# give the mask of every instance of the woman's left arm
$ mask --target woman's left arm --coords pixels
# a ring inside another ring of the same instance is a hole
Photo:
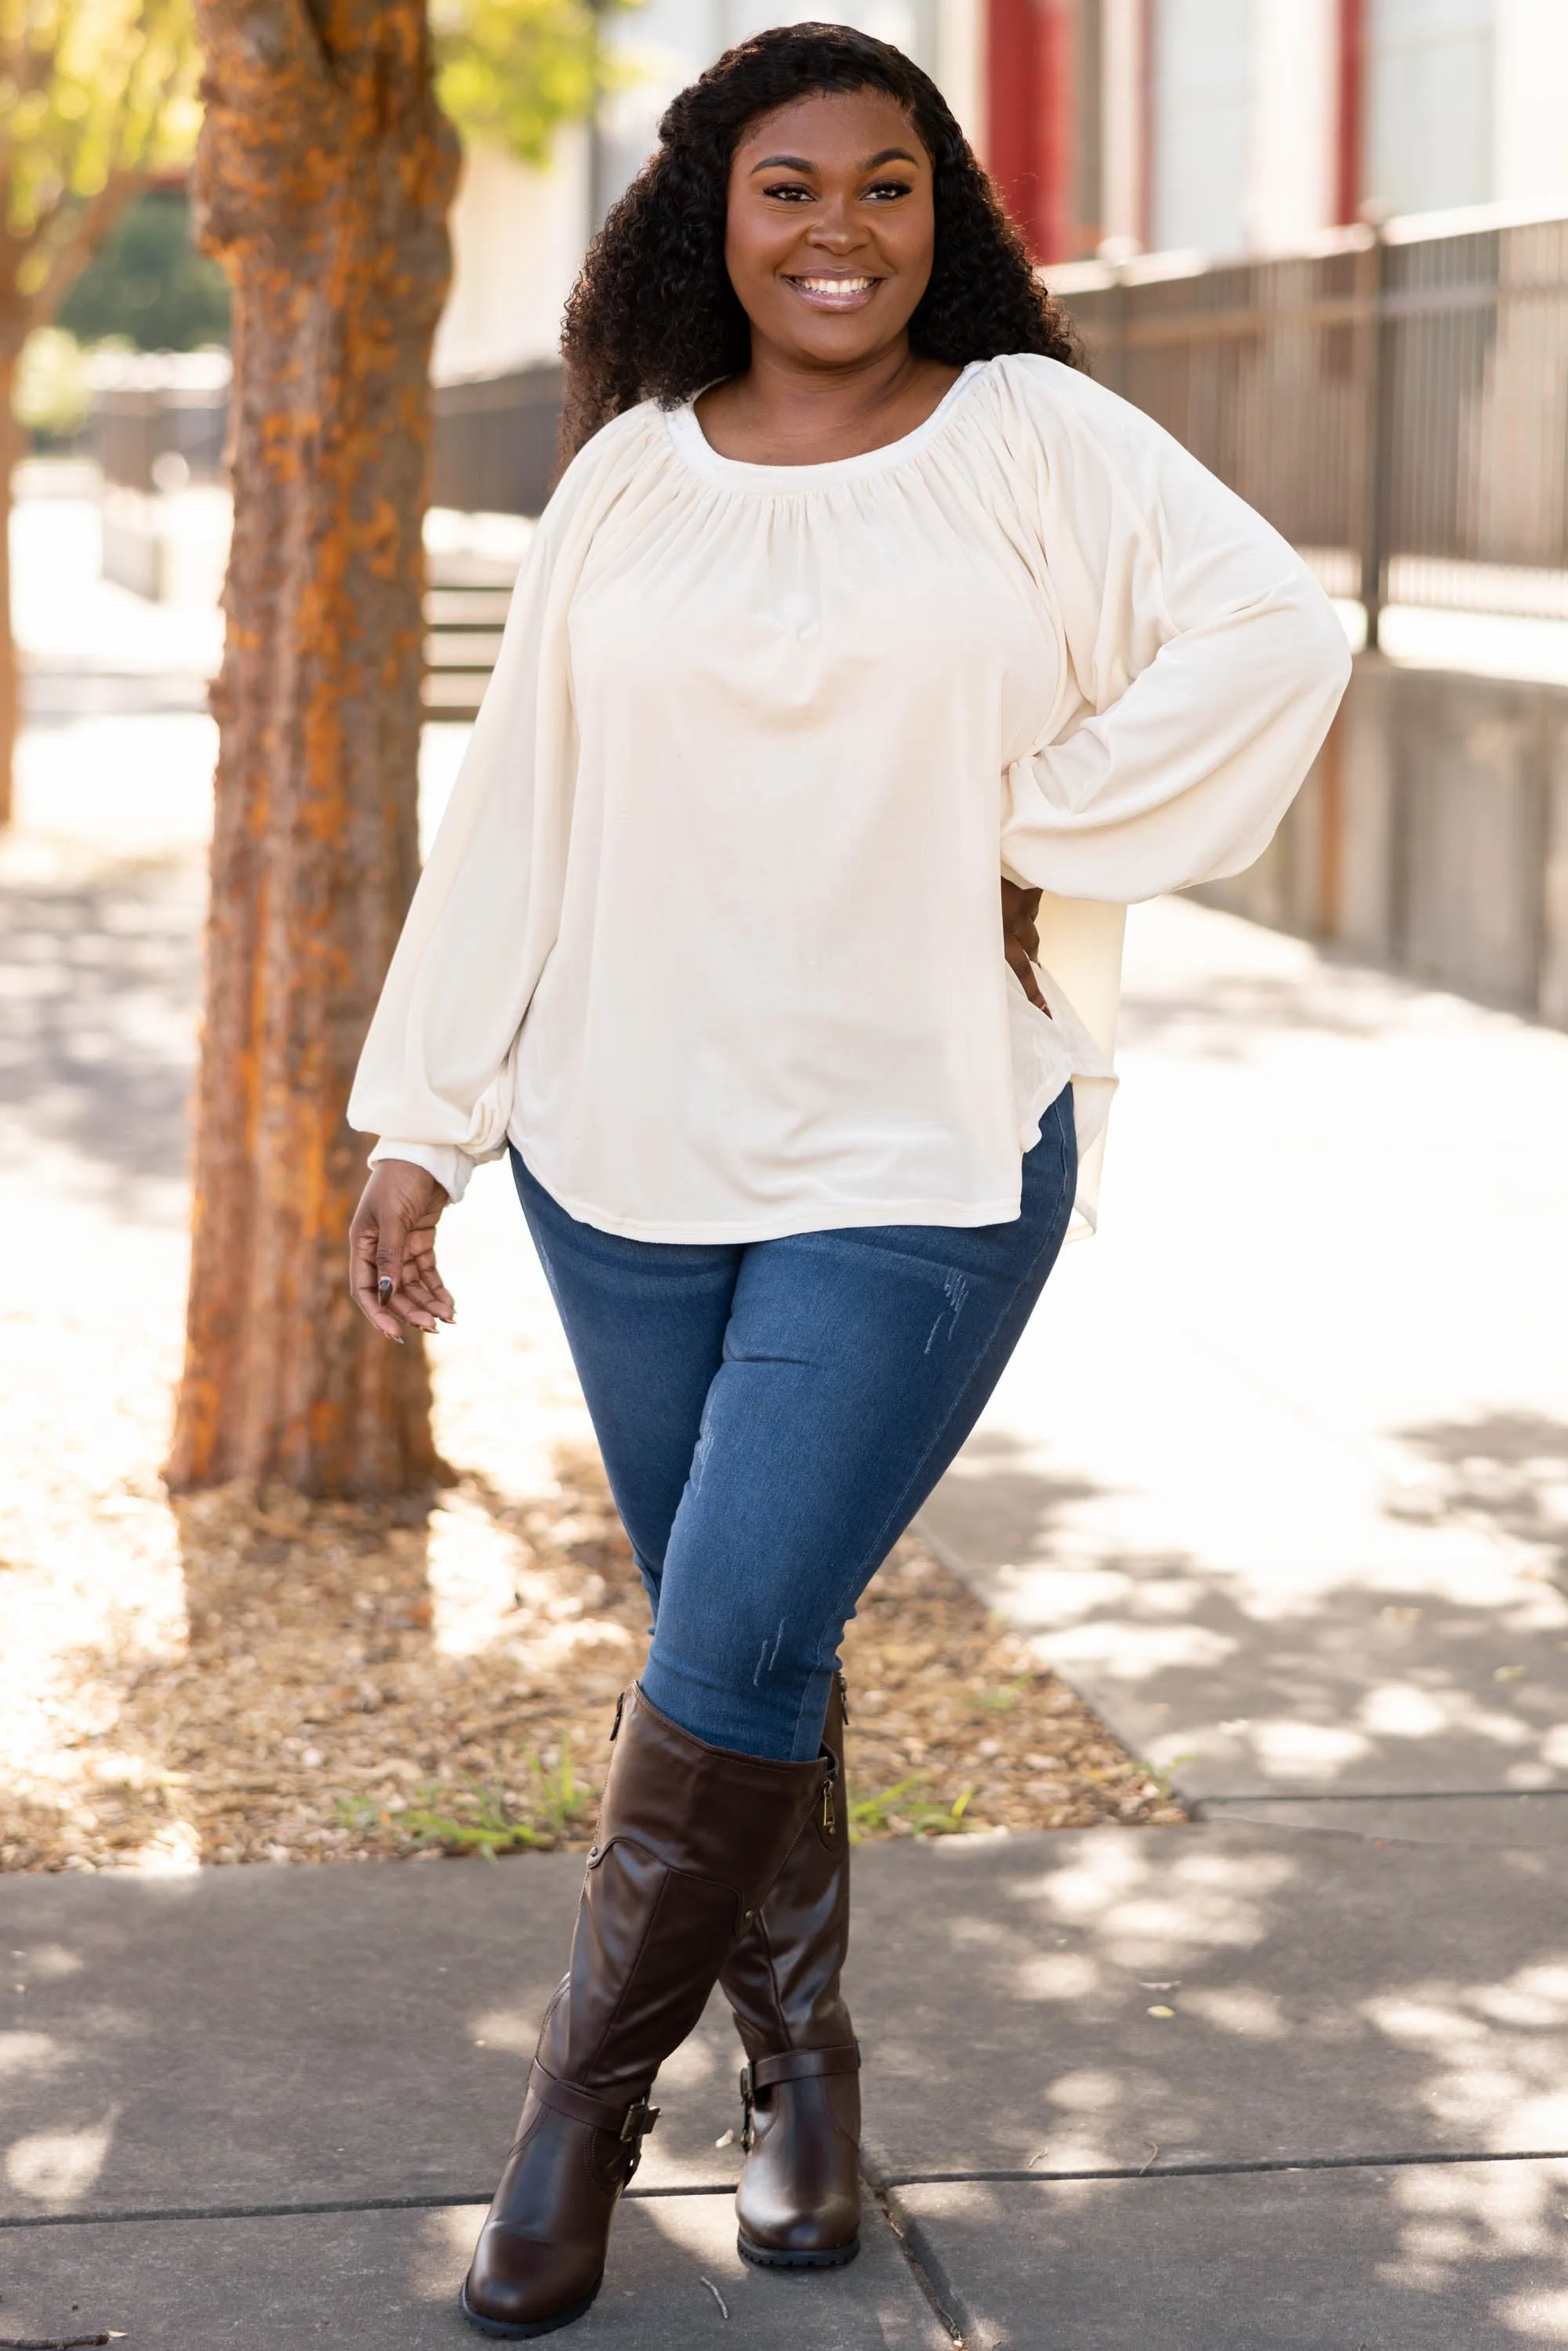
[[[1057,707],[1054,737],[1008,770],[1003,817],[1003,867],[1011,879],[1065,896],[1126,903],[1243,870],[1263,851],[1312,764],[1350,676],[1344,632],[1326,598],[1287,542],[1149,419],[1082,377],[1062,386],[1040,428],[1041,528],[1067,651],[1067,708]]]

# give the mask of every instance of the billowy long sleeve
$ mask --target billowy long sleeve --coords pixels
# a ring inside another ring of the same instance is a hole
[[[564,636],[572,580],[605,505],[604,451],[596,445],[570,469],[536,532],[515,590],[491,682],[404,924],[364,1046],[348,1110],[350,1125],[382,1136],[371,1158],[400,1157],[425,1167],[458,1200],[476,1163],[499,1155],[507,1144],[517,1043],[525,1013],[556,936],[571,820],[574,730]]]
[[[1244,870],[1265,848],[1319,750],[1351,672],[1345,634],[1325,595],[1287,542],[1148,418],[1082,381],[1064,387],[1062,431],[1038,455],[1042,534],[1064,640],[1061,694],[1043,744],[1006,770],[1002,850],[1009,875],[1064,897],[1127,903]]]

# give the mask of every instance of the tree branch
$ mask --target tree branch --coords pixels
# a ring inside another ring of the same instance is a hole
[[[68,289],[131,199],[147,184],[148,173],[140,168],[115,172],[98,193],[82,206],[71,226],[51,254],[43,282],[20,307],[23,335],[50,321]]]

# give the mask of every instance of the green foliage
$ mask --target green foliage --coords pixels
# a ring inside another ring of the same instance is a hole
[[[915,1835],[962,1834],[967,1806],[975,1792],[971,1783],[950,1807],[932,1802],[925,1793],[927,1783],[920,1777],[910,1777],[875,1796],[852,1798],[848,1808],[851,1843],[862,1842],[867,1836],[904,1826]]]
[[[229,297],[226,277],[218,265],[193,249],[188,203],[183,192],[150,191],[131,204],[67,296],[57,314],[59,324],[85,343],[118,335],[141,350],[185,350],[229,340]]]
[[[0,0],[0,200],[7,233],[0,269],[0,331],[14,350],[30,327],[51,320],[64,294],[132,193],[153,173],[183,164],[193,148],[197,123],[195,46],[186,0]]]
[[[1174,1791],[1174,1775],[1184,1763],[1197,1759],[1194,1751],[1183,1751],[1163,1766],[1143,1759],[1136,1760],[1134,1767],[1155,1783],[1163,1802],[1169,1804],[1176,1801]]]
[[[1030,1687],[1032,1677],[1025,1675],[994,1689],[971,1694],[968,1702],[971,1714],[977,1718],[1007,1712],[1024,1690]]]
[[[14,398],[15,414],[27,431],[46,441],[68,441],[85,424],[92,405],[84,355],[75,337],[59,327],[37,329],[22,348]]]
[[[606,64],[599,30],[605,9],[586,0],[432,0],[430,14],[437,61],[439,100],[465,139],[496,147],[526,162],[543,162],[556,128],[591,114],[597,91],[606,84]]]
[[[559,1838],[567,1834],[588,1801],[585,1793],[578,1790],[572,1769],[569,1738],[562,1736],[558,1763],[549,1770],[536,1757],[529,1757],[529,1766],[537,1785],[537,1812],[552,1835]]]
[[[456,1855],[476,1854],[493,1860],[503,1854],[555,1847],[573,1833],[593,1799],[575,1780],[569,1741],[563,1739],[558,1761],[550,1767],[531,1754],[526,1761],[531,1788],[527,1803],[517,1804],[501,1787],[486,1787],[474,1781],[427,1783],[406,1808],[393,1809],[369,1799],[343,1798],[337,1804],[340,1823],[360,1835],[380,1827],[393,1833],[405,1848],[434,1847]]]
[[[400,1816],[398,1826],[416,1843],[457,1854],[475,1853],[493,1860],[504,1853],[546,1846],[551,1840],[512,1813],[502,1792],[470,1783],[459,1790],[434,1786],[423,1792],[424,1801],[410,1807]]]

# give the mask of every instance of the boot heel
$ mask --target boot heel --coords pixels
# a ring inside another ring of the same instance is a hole
[[[534,2339],[562,2328],[585,2315],[596,2299],[602,2283],[602,2273],[591,2290],[584,2296],[544,2319],[528,2322],[505,2322],[489,2317],[475,2310],[469,2303],[465,2280],[460,2293],[461,2313],[471,2326],[486,2336],[503,2339]]]
[[[833,2269],[846,2266],[856,2258],[861,2249],[858,2235],[842,2246],[820,2251],[789,2252],[753,2243],[743,2232],[737,2232],[737,2252],[743,2260],[755,2266],[769,2269]]]

